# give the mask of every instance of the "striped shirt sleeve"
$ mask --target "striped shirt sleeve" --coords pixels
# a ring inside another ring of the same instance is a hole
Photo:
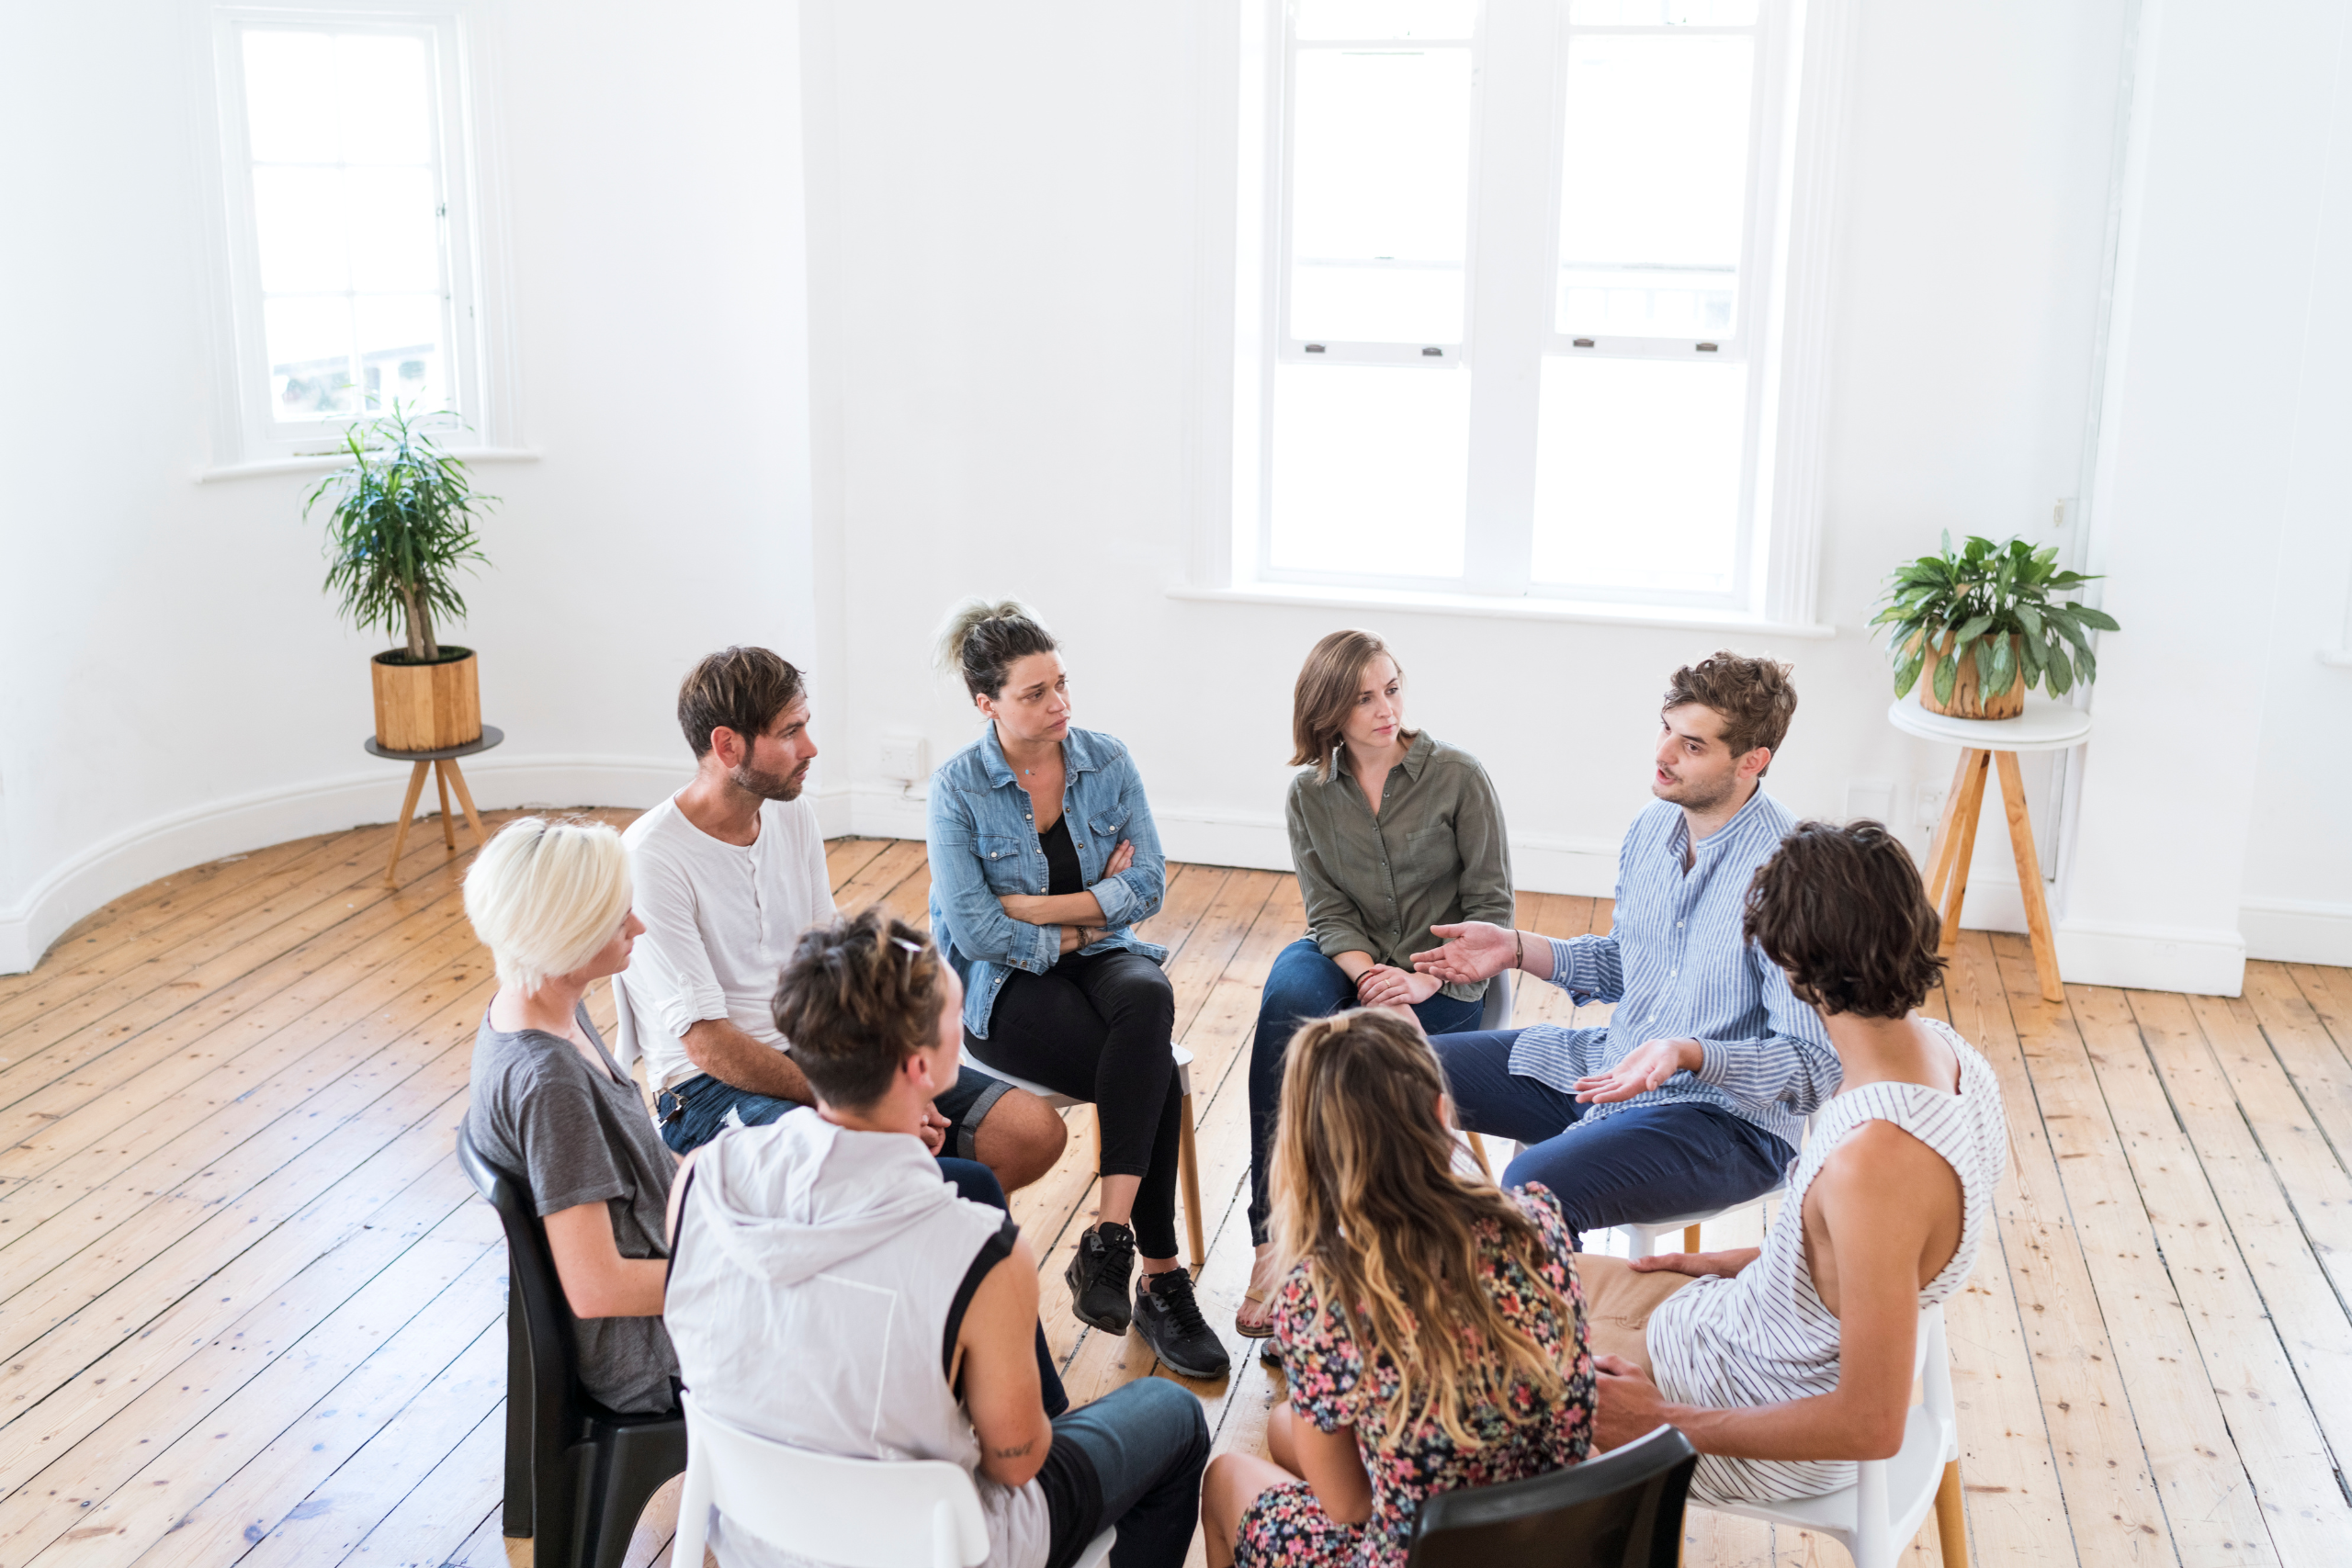
[[[1777,1101],[1801,1116],[1811,1112],[1837,1092],[1842,1081],[1842,1068],[1815,1011],[1794,996],[1782,971],[1750,943],[1745,956],[1757,981],[1771,1033],[1754,1040],[1701,1040],[1702,1061],[1696,1077],[1739,1099],[1757,1103]]]

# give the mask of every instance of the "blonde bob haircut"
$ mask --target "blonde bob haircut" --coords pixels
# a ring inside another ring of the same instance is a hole
[[[464,878],[465,910],[480,940],[492,950],[500,985],[529,995],[552,978],[582,968],[619,931],[632,903],[632,887],[627,856],[618,835],[604,823],[581,819],[553,820],[534,817],[514,820],[490,840]]]
[[[1295,684],[1292,766],[1317,765],[1318,781],[1328,782],[1331,775],[1333,754],[1341,743],[1346,724],[1355,705],[1365,670],[1376,657],[1389,656],[1401,683],[1404,671],[1382,638],[1367,630],[1349,629],[1328,634],[1312,648]],[[1418,736],[1413,730],[1400,729],[1398,739],[1409,745]]]

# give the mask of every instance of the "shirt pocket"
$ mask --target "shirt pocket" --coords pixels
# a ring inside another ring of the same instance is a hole
[[[1020,835],[982,834],[974,837],[975,853],[980,864],[989,891],[997,895],[1034,893],[1037,890],[1028,886],[1027,848],[1035,841]]]
[[[1399,894],[1458,881],[1459,852],[1451,823],[1438,823],[1408,834],[1399,853]]]
[[[1095,816],[1087,819],[1089,831],[1092,835],[1096,863],[1107,865],[1110,857],[1125,836],[1127,824],[1126,815],[1115,813],[1105,816]]]

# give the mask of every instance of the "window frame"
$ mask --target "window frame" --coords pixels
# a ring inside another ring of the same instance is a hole
[[[1233,225],[1237,240],[1260,235],[1254,256],[1238,246],[1231,390],[1204,400],[1231,414],[1233,484],[1212,488],[1196,593],[1325,602],[1355,590],[1358,603],[1447,609],[1478,606],[1569,618],[1800,626],[1811,634],[1827,367],[1826,322],[1838,144],[1842,135],[1851,0],[1762,0],[1752,28],[1570,24],[1568,0],[1482,0],[1473,41],[1472,163],[1463,344],[1438,361],[1405,345],[1334,345],[1310,360],[1287,328],[1294,129],[1288,116],[1299,50],[1292,0],[1243,0],[1239,106],[1259,126],[1238,133],[1237,188],[1259,196],[1260,219]],[[1754,38],[1747,192],[1738,295],[1731,334],[1703,339],[1597,337],[1589,349],[1557,328],[1568,52],[1578,35],[1743,34]],[[1713,592],[1531,581],[1542,369],[1550,357],[1669,359],[1695,352],[1698,341],[1747,366],[1739,514],[1731,585]],[[1275,379],[1277,367],[1304,362],[1471,376],[1470,466],[1463,576],[1451,579],[1277,568],[1272,565]],[[1542,60],[1540,152],[1498,161],[1497,146],[1528,146],[1532,130],[1524,59]],[[1497,103],[1497,70],[1518,72],[1511,102]]]
[[[243,38],[248,31],[369,32],[422,38],[428,48],[433,90],[434,174],[437,193],[444,323],[449,341],[450,416],[464,433],[447,443],[458,450],[499,448],[510,435],[492,346],[496,319],[486,280],[481,139],[473,99],[476,73],[465,6],[455,3],[391,6],[313,1],[300,6],[220,6],[211,8],[209,39],[214,156],[210,160],[218,287],[218,467],[200,475],[212,478],[239,468],[309,467],[303,460],[340,453],[348,426],[380,409],[314,421],[282,421],[272,406],[244,73]]]

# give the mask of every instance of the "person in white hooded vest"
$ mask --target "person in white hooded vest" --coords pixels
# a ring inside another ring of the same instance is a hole
[[[1046,1415],[1036,1359],[1037,1261],[1004,1213],[956,1196],[920,1136],[937,1083],[955,1071],[961,1044],[961,984],[922,933],[875,908],[804,934],[780,978],[775,1010],[818,1102],[762,1127],[729,1128],[696,1151],[682,1168],[671,1206],[672,1268],[663,1314],[685,1383],[706,1410],[771,1439],[821,1453],[883,1461],[950,1460],[973,1472],[989,1528],[989,1568],[1064,1568],[1103,1527],[1117,1526],[1113,1568],[1181,1568],[1192,1538],[1209,1438],[1198,1396],[1170,1380],[1142,1378],[1058,1418]],[[721,1514],[709,1538],[725,1568],[781,1568],[792,1561],[765,1542],[729,1529]]]

